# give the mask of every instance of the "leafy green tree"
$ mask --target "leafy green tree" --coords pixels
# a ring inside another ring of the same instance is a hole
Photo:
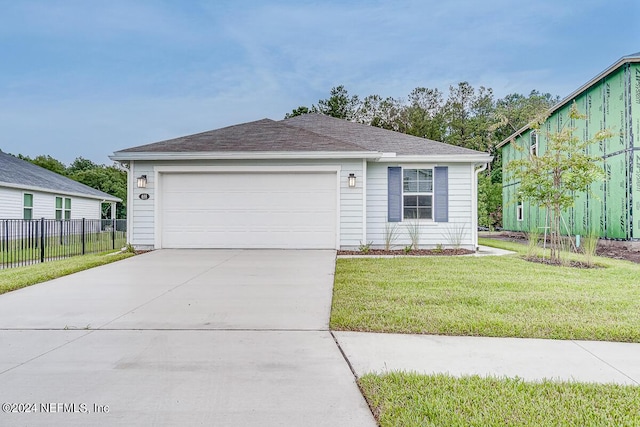
[[[400,132],[404,131],[402,115],[404,107],[401,100],[388,97],[384,99],[378,95],[370,95],[363,99],[359,107],[354,113],[353,120],[357,122],[362,123],[381,128]]]
[[[443,94],[437,89],[432,89],[421,87],[417,87],[408,96],[409,103],[405,108],[406,126],[405,133],[416,136],[438,141],[443,141],[446,130],[446,126],[443,107]]]
[[[443,108],[443,112],[446,125],[446,132],[444,136],[444,142],[476,150],[487,151],[490,145],[491,137],[490,127],[493,122],[494,99],[492,89],[481,86],[477,92],[468,82],[460,82],[457,87],[451,86],[449,96]]]
[[[532,127],[540,134],[543,133],[546,141],[546,148],[543,153],[532,154],[528,151],[529,145],[522,147],[514,143],[514,147],[523,153],[523,158],[509,162],[507,169],[519,183],[518,194],[523,200],[528,200],[540,207],[545,208],[550,215],[551,258],[556,262],[560,262],[561,213],[574,205],[575,199],[572,192],[587,192],[592,183],[603,178],[601,159],[586,153],[587,146],[611,137],[611,133],[606,130],[599,131],[593,138],[586,140],[576,135],[576,128],[574,124],[576,120],[585,120],[586,116],[579,112],[574,101],[569,112],[569,118],[558,132],[541,132],[542,119]]]
[[[82,157],[77,157],[69,166],[66,170],[68,175],[72,175],[78,172],[91,169],[98,168],[99,166],[90,160],[86,159]]]
[[[360,104],[360,101],[357,95],[350,96],[347,90],[342,84],[331,89],[329,98],[319,100],[317,105],[312,106],[312,112],[323,114],[329,116],[348,120],[352,120],[356,115],[357,110]]]
[[[536,90],[532,90],[528,96],[516,93],[508,94],[503,98],[496,101],[495,114],[498,124],[494,131],[495,138],[498,142],[503,140],[547,111],[561,99],[557,96],[554,96],[549,93],[541,93]]]
[[[70,175],[70,178],[89,186],[117,197],[123,200],[123,202],[118,202],[116,206],[116,218],[126,218],[127,182],[127,173],[114,166],[96,165],[94,167],[77,171]],[[103,206],[103,218],[109,218],[108,206]]]
[[[492,178],[490,174],[481,174],[478,178],[478,222],[479,226],[486,227],[492,230],[502,225],[502,186],[501,182],[493,182]]]
[[[309,108],[305,106],[300,106],[294,109],[293,109],[291,113],[286,113],[285,115],[285,119],[286,119],[306,114],[308,114],[311,112]]]
[[[49,155],[40,155],[32,159],[26,156],[17,155],[18,157],[30,162],[36,165],[62,175],[66,175],[66,167],[63,163]]]

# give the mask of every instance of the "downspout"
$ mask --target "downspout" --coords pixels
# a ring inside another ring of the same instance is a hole
[[[478,165],[474,165],[475,174],[473,183],[472,198],[472,238],[474,246],[477,252],[479,248],[478,243],[478,200],[477,201],[478,193],[478,179],[479,173],[484,171],[488,168],[488,163],[484,163],[478,168],[475,167]]]
[[[127,175],[127,187],[126,210],[126,244],[131,244],[132,235],[133,215],[133,181],[132,181],[134,162],[133,160],[127,161],[117,160],[115,164],[119,165],[119,169],[124,170]],[[118,219],[116,213],[116,202],[112,202],[112,219]]]
[[[362,244],[365,245],[368,243],[367,240],[367,159],[362,159]]]
[[[133,174],[134,162],[132,159],[128,164],[126,168],[127,172],[127,234],[127,243],[133,245],[133,205],[134,202],[133,197]]]

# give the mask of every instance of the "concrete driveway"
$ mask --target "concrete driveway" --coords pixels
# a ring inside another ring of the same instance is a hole
[[[328,328],[335,258],[335,251],[221,250],[161,250],[44,283],[0,296],[0,425],[160,425],[271,426],[288,425],[327,426],[376,426],[375,422]]]

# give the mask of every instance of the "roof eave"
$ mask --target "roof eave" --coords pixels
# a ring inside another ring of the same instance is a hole
[[[640,56],[628,56],[621,58],[609,67],[564,98],[548,110],[548,114],[550,115],[574,99],[581,93],[596,83],[603,78],[610,74],[625,63],[640,63]],[[529,123],[516,131],[499,143],[495,148],[500,148],[513,140],[524,132],[530,129],[531,124]]]
[[[409,162],[420,163],[486,163],[490,162],[494,159],[491,155],[482,153],[484,154],[469,154],[447,155],[409,155],[383,156],[376,160],[379,162],[393,163],[400,162],[405,163]]]
[[[380,157],[381,153],[370,151],[319,151],[315,152],[305,151],[291,151],[239,152],[127,152],[119,151],[108,157],[115,161],[127,161],[131,160],[138,161],[145,160],[149,161],[158,160],[213,160],[230,159],[249,160],[272,159],[343,159],[347,158],[368,159],[374,159]]]
[[[86,194],[77,192],[58,190],[43,187],[3,182],[0,182],[0,187],[12,188],[22,190],[35,191],[59,195],[65,195],[85,198],[104,201],[122,202],[122,199],[118,198],[114,196],[106,195],[105,196]]]

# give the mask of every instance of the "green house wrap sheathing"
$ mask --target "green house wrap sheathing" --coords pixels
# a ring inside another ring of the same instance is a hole
[[[563,213],[562,232],[583,235],[594,230],[602,237],[612,239],[640,239],[640,53],[623,59],[552,109],[549,117],[543,125],[538,137],[538,152],[543,153],[546,148],[546,133],[556,132],[564,126],[576,127],[575,135],[587,140],[593,138],[598,130],[607,129],[612,133],[612,138],[587,146],[587,153],[600,157],[605,179],[592,183],[591,192],[574,193],[574,206]],[[505,170],[509,162],[527,155],[532,130],[524,128],[500,143],[503,161],[503,229],[515,231],[528,231],[537,227],[542,233],[547,223],[547,212],[525,200],[521,200],[523,213],[522,220],[517,220],[518,184]],[[587,116],[587,120],[579,120],[567,124],[569,111],[574,100],[579,111]],[[514,143],[527,149],[515,150]]]

